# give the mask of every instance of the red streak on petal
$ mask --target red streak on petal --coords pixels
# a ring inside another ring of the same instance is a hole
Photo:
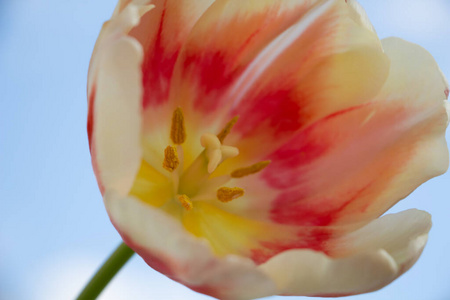
[[[179,53],[179,49],[168,51],[164,46],[162,38],[163,27],[166,13],[166,7],[167,1],[165,1],[158,30],[154,44],[147,49],[142,67],[143,79],[142,77],[143,89],[143,109],[150,105],[160,105],[167,101],[169,96],[169,87],[172,76],[175,63]]]
[[[191,54],[186,55],[183,65],[184,72],[186,77],[191,76],[199,80],[195,83],[202,92],[194,102],[195,109],[208,113],[213,111],[219,108],[221,103],[218,99],[219,99],[225,88],[229,87],[232,82],[240,71],[231,68],[231,64],[228,58],[222,53],[218,51],[216,52],[212,51],[207,53],[199,53],[195,52]]]
[[[326,249],[324,247],[325,242],[331,238],[331,234],[328,229],[320,228],[313,228],[311,229],[303,229],[299,231],[298,236],[298,240],[292,242],[286,243],[274,241],[275,242],[261,242],[260,244],[263,248],[253,249],[251,251],[251,258],[257,265],[264,263],[271,258],[276,255],[288,250],[295,249],[308,249],[322,252],[326,252]]]
[[[274,201],[272,210],[270,211],[272,220],[278,223],[305,226],[327,226],[333,221],[334,215],[344,208],[338,208],[331,211],[326,209],[320,210],[315,206],[309,207],[308,205],[304,205],[301,200],[307,195],[300,195],[294,192],[287,192],[278,196]],[[334,199],[318,199],[317,202],[326,203]]]
[[[333,146],[333,142],[336,137],[331,133],[325,136],[321,129],[332,119],[361,108],[366,105],[360,105],[362,106],[352,107],[330,115],[318,121],[297,134],[283,146],[265,158],[267,160],[271,160],[270,170],[261,174],[266,183],[270,186],[278,189],[282,189],[292,187],[311,179],[302,177],[302,168],[307,169],[310,164],[319,159],[330,151]],[[288,122],[282,115],[278,117],[284,119],[279,122]],[[294,118],[294,113],[290,112],[292,118]],[[280,128],[284,129],[289,127],[285,126]],[[279,114],[284,113],[280,109]],[[285,112],[290,109],[284,108]],[[294,125],[290,129],[294,130]],[[289,117],[289,112],[286,113]],[[295,125],[300,126],[300,124]]]
[[[94,141],[94,112],[96,92],[96,88],[95,83],[92,87],[92,90],[90,96],[89,94],[88,107],[87,128],[87,132],[91,157],[92,164],[94,173],[95,173],[100,192],[103,196],[105,190],[99,176],[100,172],[97,162],[96,149]]]
[[[185,285],[190,289],[199,293],[207,295],[220,299],[220,294],[217,290],[217,289],[211,286],[206,285],[200,286]]]
[[[243,137],[253,134],[255,129],[262,125],[268,126],[271,128],[267,132],[276,137],[281,133],[292,132],[298,130],[302,123],[301,110],[301,99],[292,96],[290,90],[274,90],[267,93],[258,95],[254,98],[249,100],[249,106],[242,102],[241,107],[236,108],[232,115],[240,115],[243,122],[238,123],[235,130],[240,132]]]
[[[119,232],[120,232],[124,242],[140,256],[141,256],[144,260],[150,267],[163,274],[167,276],[173,278],[174,274],[168,262],[170,262],[170,258],[169,258],[163,254],[156,254],[136,243],[129,237],[121,232],[117,226],[115,226],[113,221],[113,224]]]
[[[445,93],[446,99],[448,99],[450,91],[448,88],[447,88],[444,93]]]
[[[308,198],[306,193],[303,195],[292,191],[286,192],[278,196],[273,203],[271,213],[271,219],[276,222],[286,224],[304,226],[327,226],[332,224],[348,206],[362,197],[367,192],[371,192],[370,188],[376,183],[376,179],[372,179],[362,187],[355,187],[355,190],[348,191],[345,195],[332,195],[327,198],[315,198],[313,195]],[[359,208],[359,210],[362,214],[367,208],[367,205]]]
[[[90,150],[91,148],[92,138],[94,122],[94,104],[96,93],[96,87],[94,84],[92,87],[92,91],[89,97],[88,104],[88,108],[87,127],[87,131],[89,144]]]

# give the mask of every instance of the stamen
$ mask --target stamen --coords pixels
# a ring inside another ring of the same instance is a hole
[[[176,148],[171,146],[168,146],[164,151],[164,158],[163,165],[164,169],[168,170],[168,171],[172,172],[177,168],[179,164],[179,160]]]
[[[184,195],[178,195],[178,199],[184,208],[188,211],[192,210],[193,208],[193,203],[188,196],[183,194]]]
[[[269,165],[271,161],[262,161],[248,167],[239,169],[236,170],[231,173],[231,177],[235,178],[239,178],[253,174],[260,172],[262,170]]]
[[[220,142],[222,143],[226,137],[231,131],[231,130],[237,121],[239,117],[237,116],[236,116],[229,122],[226,125],[222,130],[217,136]]]
[[[226,203],[231,201],[244,195],[244,190],[241,188],[235,187],[233,188],[223,187],[217,190],[217,198],[222,202]]]
[[[172,121],[170,137],[174,144],[179,145],[181,145],[186,139],[186,133],[184,121],[184,117],[182,111],[180,107],[178,107],[174,112],[172,117]]]

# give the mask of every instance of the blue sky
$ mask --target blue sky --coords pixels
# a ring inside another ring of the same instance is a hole
[[[113,1],[100,0],[92,1],[21,0],[0,2],[0,97],[1,104],[0,117],[0,299],[28,300],[71,299],[120,240],[105,212],[91,168],[85,127],[86,115],[86,74],[91,52],[102,23],[108,19],[115,5]],[[396,206],[393,211],[416,207],[430,212],[433,216],[433,225],[428,244],[420,260],[409,272],[392,284],[378,292],[349,298],[355,300],[394,300],[398,299],[421,300],[450,300],[450,259],[447,253],[450,245],[449,190],[450,173],[425,184]],[[421,45],[432,53],[446,75],[450,77],[450,3],[445,0],[366,0],[360,1],[366,9],[380,36],[398,36]],[[137,255],[122,271],[100,299],[211,299],[195,293],[150,269]],[[287,299],[303,299],[301,296]]]

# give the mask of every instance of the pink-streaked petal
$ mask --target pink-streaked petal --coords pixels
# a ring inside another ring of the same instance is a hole
[[[141,143],[141,107],[142,91],[140,83],[141,79],[140,67],[142,60],[142,47],[133,39],[125,36],[110,42],[102,51],[101,55],[98,59],[98,68],[96,80],[96,95],[93,107],[93,118],[96,122],[93,126],[93,136],[92,141],[94,149],[92,158],[97,166],[97,177],[103,188],[113,188],[124,195],[128,193],[132,185],[140,165],[142,152]]]
[[[144,159],[160,172],[165,172],[162,168],[162,162],[164,158],[164,150],[170,142],[170,124],[173,111],[176,107],[174,103],[168,103],[169,92],[174,66],[181,48],[197,20],[213,1],[209,0],[190,1],[170,0],[157,0],[152,2],[155,8],[143,15],[138,25],[129,33],[142,44],[144,51],[144,60],[142,65],[143,107],[143,131],[142,140],[144,151]],[[189,158],[189,152],[197,155],[200,145],[191,143],[186,150],[186,163],[190,163]],[[191,144],[197,146],[194,150],[189,150]],[[194,134],[190,131],[189,135],[193,138]]]
[[[174,76],[171,98],[187,108],[189,114],[199,127],[207,125],[218,129],[237,114],[241,117],[230,136],[230,143],[239,143],[250,152],[253,146],[271,141],[269,147],[307,124],[336,110],[366,101],[375,95],[385,80],[388,68],[388,62],[382,51],[380,42],[375,34],[352,20],[350,11],[343,1],[323,1],[320,5],[313,1],[292,2],[288,1],[251,1],[252,5],[265,9],[249,12],[244,9],[237,11],[234,1],[217,1],[206,12],[194,28],[180,56]],[[230,26],[245,30],[230,30]],[[256,150],[248,155],[259,155]]]
[[[202,14],[213,2],[213,0],[198,0],[194,1],[184,0],[155,0],[151,3],[155,5],[155,8],[144,15],[141,20],[140,24],[131,31],[130,35],[134,37],[142,44],[144,51],[144,59],[142,67],[143,76],[144,98],[143,105],[145,109],[148,105],[157,106],[165,103],[168,99],[170,83],[174,66],[180,50],[192,28]]]
[[[385,250],[395,261],[399,269],[397,276],[399,276],[408,270],[417,260],[421,254],[426,244],[429,230],[431,229],[431,216],[426,212],[414,209],[398,213],[387,215],[373,221],[367,225],[356,231],[334,240],[330,240],[327,246],[329,255],[337,257],[344,257],[358,253],[379,249]]]
[[[249,259],[233,255],[228,255],[220,258],[214,255],[206,240],[196,238],[184,230],[181,224],[160,210],[151,207],[133,197],[123,197],[112,191],[106,192],[104,200],[108,213],[114,225],[128,245],[134,250],[152,267],[173,279],[180,282],[194,290],[222,299],[252,299],[272,295],[276,292],[274,282],[267,276]]]
[[[259,267],[276,282],[279,294],[288,295],[315,296],[327,296],[332,297],[352,295],[376,290],[390,283],[395,277],[398,272],[397,266],[394,260],[386,251],[379,249],[380,250],[369,251],[357,254],[353,256],[342,258],[332,258],[322,253],[309,250],[290,250],[282,253],[274,257]]]
[[[263,171],[267,184],[281,192],[273,203],[272,209],[273,219],[283,223],[303,225],[324,225],[361,222],[375,218],[410,193],[423,182],[446,171],[448,166],[448,151],[445,140],[445,132],[448,122],[448,104],[445,100],[446,82],[430,54],[418,46],[399,40],[391,40],[392,44],[386,47],[386,54],[391,57],[391,69],[390,76],[383,89],[373,102],[328,116],[295,136],[291,141],[268,157],[273,163]],[[399,59],[400,55],[408,59]]]

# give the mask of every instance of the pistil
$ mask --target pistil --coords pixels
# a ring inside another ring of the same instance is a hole
[[[226,159],[234,157],[239,154],[239,150],[235,147],[228,146],[222,145],[218,137],[215,135],[208,133],[201,136],[201,144],[205,149],[206,155],[208,159],[208,167],[207,169],[210,174],[216,169],[218,165]]]

